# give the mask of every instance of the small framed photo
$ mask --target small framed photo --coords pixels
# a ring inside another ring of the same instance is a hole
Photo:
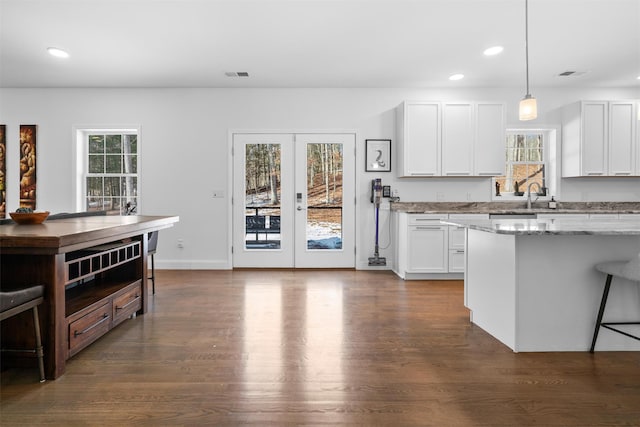
[[[366,147],[366,154],[365,159],[366,163],[365,168],[366,172],[391,172],[391,139],[365,139]]]

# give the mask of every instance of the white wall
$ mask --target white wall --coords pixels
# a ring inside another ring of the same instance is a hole
[[[496,100],[508,103],[508,125],[522,127],[515,112],[523,90],[499,88],[470,90],[428,89],[419,90],[407,89],[0,89],[0,123],[7,124],[7,209],[13,212],[18,206],[18,129],[20,124],[38,124],[38,208],[54,212],[74,211],[73,158],[74,126],[137,125],[141,126],[140,213],[158,215],[180,215],[180,223],[161,234],[157,262],[158,268],[230,268],[231,224],[229,214],[230,198],[213,199],[212,190],[230,190],[229,130],[355,130],[357,134],[357,266],[363,269],[373,252],[373,211],[368,199],[368,182],[377,176],[398,191],[403,201],[436,201],[436,193],[443,193],[445,201],[466,201],[468,192],[473,201],[489,201],[492,189],[488,178],[445,178],[397,179],[394,173],[364,173],[364,139],[395,139],[395,108],[402,100]],[[536,89],[534,94],[539,102],[539,119],[527,124],[532,127],[546,125],[560,127],[560,106],[582,99],[619,99],[640,98],[637,90],[627,89]],[[638,179],[622,178],[563,179],[561,200],[640,201]],[[381,246],[385,247],[389,240],[385,219],[388,213],[382,212]],[[393,252],[391,247],[380,252],[389,258]],[[177,239],[184,239],[184,249],[177,249]]]

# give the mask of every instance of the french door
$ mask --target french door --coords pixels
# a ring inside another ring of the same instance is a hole
[[[314,268],[350,268],[355,266],[355,134],[269,134],[235,133],[233,137],[234,172],[233,177],[233,267]]]

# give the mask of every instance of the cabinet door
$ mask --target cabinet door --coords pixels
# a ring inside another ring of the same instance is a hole
[[[440,103],[405,102],[404,107],[403,128],[402,153],[402,167],[400,173],[404,176],[440,176]]]
[[[504,160],[506,131],[505,133],[505,118],[504,114],[505,108],[504,104],[500,103],[476,103],[476,134],[474,152],[474,175],[481,176],[497,176],[504,175],[505,162]]]
[[[608,133],[608,125],[607,102],[582,102],[582,121],[581,128],[582,150],[582,176],[593,176],[606,175],[607,171],[608,157],[607,143]]]
[[[443,103],[442,157],[442,167],[443,175],[448,176],[468,176],[472,175],[474,154],[473,149],[474,134],[473,105],[470,103]]]
[[[635,166],[636,144],[635,126],[636,118],[634,102],[621,102],[609,102],[609,130],[608,139],[609,143],[608,152],[609,159],[608,168],[608,174],[618,176],[633,175]]]
[[[409,226],[408,247],[408,256],[407,271],[413,273],[446,273],[448,270],[448,239],[447,226],[429,225]]]

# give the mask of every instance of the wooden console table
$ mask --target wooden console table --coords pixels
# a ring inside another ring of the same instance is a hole
[[[45,285],[45,301],[41,308],[42,335],[45,352],[45,371],[48,379],[55,379],[65,372],[66,360],[132,315],[146,313],[148,304],[147,277],[147,237],[149,232],[170,227],[180,219],[174,216],[89,216],[84,217],[50,220],[38,225],[0,225],[0,280],[2,284],[17,286],[40,284]],[[2,342],[10,345],[25,346],[31,334],[24,332],[32,326],[25,317],[15,316],[15,320],[2,322]]]

